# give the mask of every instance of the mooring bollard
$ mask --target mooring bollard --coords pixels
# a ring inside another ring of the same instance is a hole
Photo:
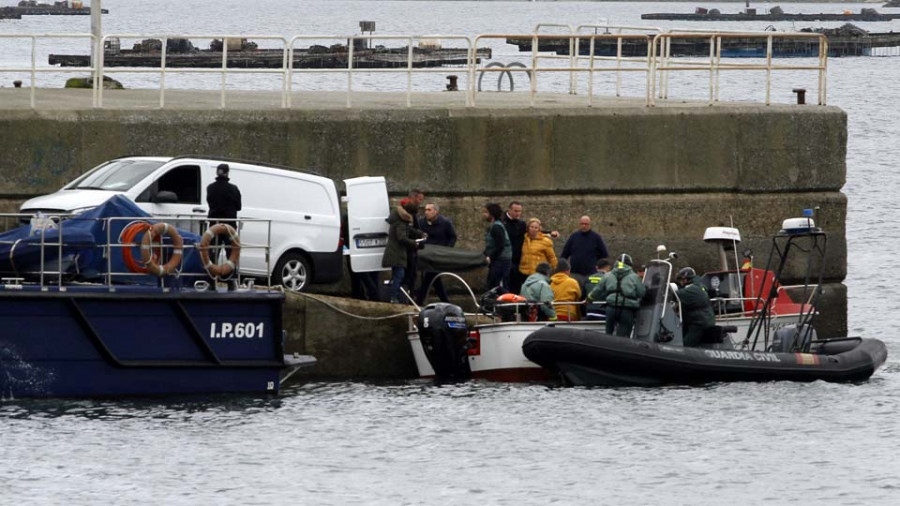
[[[14,80],[13,83],[14,87],[17,88],[21,88],[22,84],[22,81],[20,80]]]
[[[446,86],[446,90],[449,91],[458,91],[458,83],[457,85],[458,76],[456,75],[448,75],[450,76],[446,76],[446,78],[449,82]]]
[[[806,103],[805,100],[806,89],[800,88],[795,88],[792,90],[797,96],[797,103],[798,105],[802,105]]]

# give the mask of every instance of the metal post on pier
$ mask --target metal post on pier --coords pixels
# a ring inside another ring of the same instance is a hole
[[[91,32],[93,36],[91,47],[91,65],[93,69],[93,85],[94,95],[96,98],[98,87],[103,85],[103,76],[102,78],[99,62],[103,50],[102,43],[102,0],[91,0]]]

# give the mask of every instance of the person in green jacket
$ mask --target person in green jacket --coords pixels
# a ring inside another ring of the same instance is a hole
[[[640,302],[646,293],[646,289],[640,278],[633,270],[631,256],[623,253],[617,260],[615,267],[610,273],[604,276],[602,281],[589,295],[589,300],[601,300],[605,298],[607,304],[606,311],[606,334],[625,337],[630,337],[634,324],[635,316],[640,306]]]
[[[685,267],[678,272],[676,281],[680,288],[677,293],[681,304],[683,331],[683,344],[687,347],[697,346],[701,343],[702,337],[707,329],[715,326],[715,318],[709,297],[704,287],[695,283],[696,271],[690,267]]]
[[[538,302],[542,303],[539,307],[540,320],[547,321],[557,321],[557,316],[553,306],[554,296],[549,280],[549,276],[552,271],[552,268],[549,263],[541,262],[536,266],[536,272],[528,277],[523,284],[520,295],[524,297],[530,302]]]
[[[405,203],[391,211],[386,221],[389,225],[389,231],[388,242],[382,258],[382,267],[390,267],[392,271],[390,287],[390,302],[399,304],[401,293],[400,289],[406,273],[408,253],[424,246],[424,244],[417,243],[416,239],[426,237],[423,233],[412,226],[414,213],[417,208],[416,203]]]

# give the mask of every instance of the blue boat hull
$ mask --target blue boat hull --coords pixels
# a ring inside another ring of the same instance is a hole
[[[15,291],[4,285],[0,290],[0,398],[49,397],[103,397],[238,392],[278,392],[280,376],[285,368],[282,325],[283,294],[275,292],[205,292],[183,291],[162,293],[157,289],[118,289],[112,294],[108,289],[28,290]]]

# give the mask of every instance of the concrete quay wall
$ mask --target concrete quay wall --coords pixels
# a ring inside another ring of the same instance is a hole
[[[616,103],[591,108],[567,106],[562,100],[531,109],[522,104],[471,109],[441,105],[408,109],[361,104],[353,108],[307,106],[302,109],[173,110],[7,109],[0,103],[0,210],[13,211],[25,198],[53,191],[87,169],[117,156],[203,154],[264,161],[317,171],[336,180],[363,175],[385,175],[396,198],[412,187],[422,188],[457,224],[461,247],[481,250],[483,237],[480,207],[487,201],[523,201],[527,217],[536,216],[563,236],[555,242],[558,254],[581,214],[590,214],[613,254],[629,252],[639,264],[655,257],[656,245],[663,244],[682,255],[676,266],[691,265],[700,271],[716,268],[714,249],[701,241],[705,227],[735,224],[743,234],[742,248],[753,249],[756,266],[764,266],[772,237],[784,218],[797,216],[802,208],[820,206],[819,222],[830,233],[825,295],[821,303],[820,335],[835,336],[846,332],[846,289],[841,283],[846,275],[845,196],[840,192],[845,180],[846,114],[834,107],[670,104],[655,109]],[[407,377],[415,373],[405,336],[406,318],[379,320],[363,325],[318,303],[291,297],[286,314],[290,350],[312,353],[321,359],[315,374],[348,377]],[[395,306],[342,301],[349,313],[386,315],[397,311]],[[314,287],[319,292],[341,296],[348,292],[348,282]],[[486,273],[477,271],[464,275],[479,290]]]

